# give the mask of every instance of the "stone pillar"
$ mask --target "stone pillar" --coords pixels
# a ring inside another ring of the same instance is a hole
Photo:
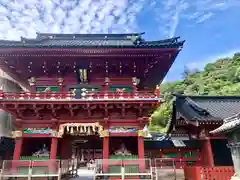
[[[234,131],[236,132],[231,133],[230,137],[231,143],[228,144],[229,149],[230,147],[233,162],[235,173],[235,174],[232,178],[231,180],[240,180],[240,129],[238,130]]]
[[[58,141],[57,137],[52,137],[51,145],[50,154],[50,159],[56,159],[57,157],[57,147]]]
[[[239,180],[240,180],[240,145],[237,146],[233,145],[230,147],[231,151],[232,157],[235,173],[235,176],[231,179],[236,180],[234,179]]]

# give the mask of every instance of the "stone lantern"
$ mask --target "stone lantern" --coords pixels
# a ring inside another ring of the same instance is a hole
[[[225,119],[223,125],[216,129],[210,132],[210,133],[215,134],[224,134],[227,136],[228,140],[228,147],[230,148],[232,156],[232,158],[234,166],[235,173],[231,180],[240,180],[240,113],[236,115]]]

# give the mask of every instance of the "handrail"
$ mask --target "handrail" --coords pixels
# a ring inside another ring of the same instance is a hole
[[[69,99],[86,99],[90,100],[99,99],[138,99],[145,98],[156,99],[160,98],[156,95],[156,93],[149,91],[138,91],[134,93],[130,92],[109,92],[111,91],[106,92],[102,91],[90,92],[79,94],[75,94],[68,92],[20,92],[16,93],[10,92],[6,92],[0,91],[0,99],[13,100],[32,100],[30,99],[38,100],[45,99],[52,100],[61,99],[65,100]]]
[[[0,173],[0,179],[12,177],[24,177],[29,179],[27,180],[29,180],[34,177],[56,177],[60,180],[62,176],[67,175],[73,174],[69,172],[74,170],[70,168],[72,159],[68,159],[70,160],[56,160],[40,161],[28,160],[30,161],[19,160],[13,161],[15,160],[7,160],[3,161],[2,166],[3,167]],[[19,168],[23,169],[25,166],[25,173],[20,172]],[[44,172],[40,173],[39,169],[43,168],[44,167],[47,169],[42,169],[43,171]]]

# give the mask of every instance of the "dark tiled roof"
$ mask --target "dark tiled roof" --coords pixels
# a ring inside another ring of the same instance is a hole
[[[170,133],[175,125],[177,120],[181,117],[188,121],[219,121],[223,121],[223,119],[230,117],[240,112],[240,96],[191,96],[179,95],[175,95],[176,99],[174,103],[173,104],[173,109],[172,118],[169,123],[168,133]]]
[[[179,37],[157,41],[146,41],[140,36],[144,33],[122,34],[61,34],[41,33],[37,33],[36,39],[21,38],[21,41],[16,41],[0,40],[0,47],[5,48],[13,47],[14,48],[22,47],[27,48],[48,48],[52,47],[55,48],[76,48],[80,47],[87,48],[101,47],[132,48],[145,48],[149,47],[154,48],[180,48],[184,45],[184,41],[179,41]]]
[[[176,95],[176,111],[183,115],[188,120],[222,120],[229,117],[233,116],[238,113],[240,112],[240,96],[190,96]]]

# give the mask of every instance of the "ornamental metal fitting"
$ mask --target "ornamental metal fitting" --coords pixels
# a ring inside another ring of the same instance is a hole
[[[132,81],[133,85],[137,85],[137,78],[136,77],[132,77]]]
[[[63,84],[64,79],[60,77],[56,79],[58,80],[57,81],[58,85],[62,86]]]
[[[105,84],[108,84],[110,81],[111,80],[107,77],[105,77],[105,82],[104,80]]]
[[[34,77],[32,77],[28,79],[28,81],[30,86],[34,86],[36,82],[36,78]]]

